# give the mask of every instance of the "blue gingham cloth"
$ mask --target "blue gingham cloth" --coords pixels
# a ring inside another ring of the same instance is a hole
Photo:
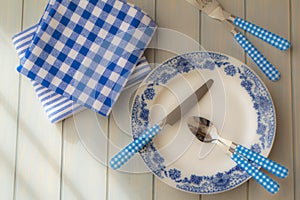
[[[150,41],[157,26],[148,15],[138,8],[128,3],[116,0],[55,0],[52,5],[46,7],[48,15],[40,21],[40,28],[34,36],[33,41],[29,48],[25,53],[25,57],[21,60],[21,64],[18,68],[19,72],[52,91],[86,107],[96,111],[105,116],[109,114],[113,105],[127,81],[134,68]]]
[[[32,81],[34,88],[41,103],[44,108],[49,119],[51,123],[55,123],[65,119],[80,111],[84,110],[84,106],[76,103],[50,90],[34,81]],[[35,25],[17,34],[13,38],[13,43],[20,58],[20,59],[24,58],[26,50],[29,48],[33,38],[35,34],[38,29],[39,25]],[[144,78],[151,70],[150,66],[147,61],[145,57],[142,57],[139,61],[129,79],[125,87],[128,88],[138,83],[144,79]]]

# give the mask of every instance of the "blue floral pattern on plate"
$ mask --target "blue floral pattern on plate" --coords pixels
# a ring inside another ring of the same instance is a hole
[[[224,70],[225,74],[230,77],[238,77],[242,88],[246,90],[252,100],[253,106],[257,114],[257,122],[258,126],[255,133],[259,136],[259,141],[251,146],[251,149],[256,152],[260,152],[264,149],[271,149],[275,135],[276,123],[274,107],[270,95],[268,91],[260,79],[247,67],[243,65],[237,67],[230,62],[228,56],[212,52],[195,52],[177,56],[167,61],[155,69],[144,81],[146,87],[143,92],[136,95],[133,105],[132,112],[132,129],[134,138],[143,132],[149,125],[149,111],[147,107],[147,103],[155,98],[155,85],[163,85],[168,83],[171,79],[180,74],[189,72],[196,69],[201,70],[209,70],[213,71],[217,68]],[[199,176],[193,173],[188,177],[184,177],[180,169],[166,167],[165,160],[158,152],[153,142],[151,142],[143,148],[140,153],[144,161],[154,174],[162,179],[169,179],[176,183],[176,188],[189,192],[201,194],[210,194],[225,191],[233,188],[245,182],[250,177],[237,165],[228,171],[220,172],[211,176]]]

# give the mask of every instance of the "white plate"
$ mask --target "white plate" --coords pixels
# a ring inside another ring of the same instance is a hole
[[[194,108],[173,126],[167,126],[155,137],[153,141],[140,151],[142,158],[151,171],[164,182],[173,187],[188,192],[203,194],[211,194],[226,191],[234,188],[248,180],[249,176],[243,171],[225,154],[219,148],[209,144],[204,144],[199,141],[190,133],[186,123],[187,118],[194,115],[205,117],[214,123],[223,137],[232,140],[266,156],[269,154],[275,137],[276,122],[274,106],[270,95],[266,87],[257,75],[244,64],[232,57],[218,53],[210,52],[196,52],[177,56],[167,61],[151,72],[143,82],[137,92],[133,103],[131,125],[134,139],[150,125],[160,120],[180,102],[210,78],[214,79],[214,84],[207,95],[202,98]]]

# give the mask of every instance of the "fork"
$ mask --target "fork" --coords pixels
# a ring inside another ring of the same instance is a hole
[[[256,64],[271,81],[278,81],[280,78],[280,73],[271,62],[266,59],[255,47],[243,34],[236,30],[235,26],[240,28],[273,46],[282,51],[287,50],[290,46],[290,42],[286,39],[265,29],[258,26],[241,18],[235,16],[224,10],[220,4],[217,0],[186,0],[194,6],[204,12],[210,17],[214,19],[218,20],[224,23],[229,31],[231,32],[236,40]]]

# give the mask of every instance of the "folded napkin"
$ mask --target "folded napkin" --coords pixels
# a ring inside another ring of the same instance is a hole
[[[52,91],[88,108],[92,109],[105,116],[109,114],[114,103],[128,80],[144,50],[150,41],[156,28],[156,25],[149,16],[138,8],[130,4],[116,0],[57,0],[52,2],[54,4],[47,6],[48,15],[41,19],[39,28],[34,36],[32,43],[25,53],[25,57],[21,60],[21,64],[18,68],[19,72]]]
[[[35,90],[40,101],[44,108],[49,119],[51,123],[55,123],[65,119],[82,110],[85,109],[82,105],[75,103],[59,94],[57,94],[34,81],[32,81]],[[24,58],[26,50],[29,48],[33,38],[35,34],[39,27],[39,25],[35,25],[13,36],[13,43],[20,58],[20,59]],[[142,57],[139,61],[129,79],[125,87],[128,88],[142,81],[144,78],[151,70],[150,66],[147,61],[145,57]]]

